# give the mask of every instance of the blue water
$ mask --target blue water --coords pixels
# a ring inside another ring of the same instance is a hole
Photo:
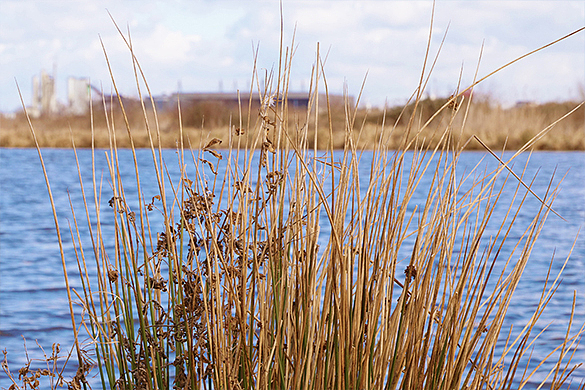
[[[71,322],[54,221],[43,175],[36,149],[0,149],[0,349],[8,351],[8,361],[14,375],[26,360],[22,338],[26,338],[30,358],[42,358],[37,342],[49,353],[53,343],[60,343],[63,351],[72,346]],[[553,273],[559,269],[574,243],[575,247],[563,275],[563,281],[540,320],[541,327],[550,324],[549,329],[535,342],[534,359],[542,358],[564,338],[574,292],[577,296],[576,327],[585,322],[585,231],[577,238],[579,230],[585,228],[585,152],[537,152],[532,154],[525,177],[532,179],[537,173],[532,189],[540,196],[544,196],[551,177],[555,186],[566,173],[553,207],[566,221],[551,214],[546,222],[534,249],[523,278],[515,294],[504,328],[523,326],[532,314],[539,297],[551,259],[554,255]],[[73,223],[70,217],[68,190],[77,213],[83,213],[75,158],[72,150],[46,149],[43,153],[57,208],[70,272],[76,274],[68,223]],[[156,182],[152,178],[152,163],[150,151],[142,150],[137,153],[145,195],[156,194]],[[482,160],[491,168],[496,166],[493,157],[480,152],[465,152],[461,157],[459,170],[463,173]],[[130,169],[120,174],[125,178],[128,198],[132,198],[132,186],[129,182],[134,175],[131,152],[120,151],[121,166]],[[91,151],[79,150],[79,157],[87,194],[91,192]],[[519,229],[524,228],[538,207],[538,203],[530,195],[519,219]],[[103,151],[98,152],[96,170],[108,177]],[[367,174],[373,155],[365,153],[361,160],[360,170]],[[175,166],[176,152],[164,151],[168,166]],[[578,383],[585,380],[585,367],[574,372],[573,379]],[[412,200],[422,205],[426,197],[423,184],[420,191]],[[504,199],[493,218],[499,220],[508,205]],[[585,348],[581,345],[574,359],[580,362],[585,361]],[[0,388],[7,388],[10,384],[5,374],[0,371]],[[519,172],[529,155],[524,155],[515,164]],[[109,182],[104,179],[102,193],[109,194]],[[109,196],[104,195],[102,207],[106,208]],[[523,231],[512,231],[512,239],[519,236]],[[73,279],[72,287],[79,287]]]

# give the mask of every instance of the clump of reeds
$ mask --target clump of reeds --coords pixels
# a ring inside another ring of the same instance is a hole
[[[103,387],[125,389],[264,389],[268,388],[297,389],[501,389],[524,386],[535,374],[522,366],[536,337],[531,333],[560,280],[552,275],[544,286],[532,319],[512,337],[501,328],[512,297],[542,226],[552,209],[556,187],[539,199],[541,206],[519,240],[508,250],[504,245],[526,198],[538,196],[503,160],[496,171],[461,177],[456,168],[464,142],[452,136],[464,130],[466,105],[453,98],[435,111],[449,119],[436,125],[432,117],[424,124],[417,115],[426,79],[422,77],[399,149],[389,150],[384,141],[393,134],[393,125],[383,123],[367,178],[360,170],[360,123],[356,122],[356,106],[345,105],[342,152],[333,151],[333,126],[329,120],[329,149],[319,150],[319,106],[329,104],[318,99],[320,88],[327,87],[319,55],[313,68],[311,105],[295,125],[290,124],[286,97],[291,63],[291,52],[283,48],[277,69],[267,77],[256,121],[235,121],[228,139],[209,138],[198,145],[185,145],[179,124],[176,171],[162,158],[156,114],[150,119],[144,107],[144,127],[150,146],[158,191],[145,194],[133,142],[134,133],[126,121],[134,164],[135,196],[130,198],[127,185],[122,179],[115,136],[107,152],[111,193],[102,195],[99,172],[92,172],[93,199],[84,197],[84,211],[72,209],[72,237],[82,289],[70,290],[70,302],[81,305],[81,324],[71,311],[80,368],[69,384],[76,389],[85,385],[92,359]],[[550,349],[558,353],[545,380],[554,388],[563,384],[577,365],[572,361],[583,328],[573,332],[570,325],[565,340]],[[516,194],[501,222],[491,218],[504,190]],[[425,174],[430,178],[425,202],[415,206],[412,198]],[[86,221],[92,245],[89,250],[82,245],[80,220]],[[138,63],[134,62],[137,80],[144,78]],[[545,127],[525,148],[548,131]],[[108,123],[110,134],[115,134],[114,122]],[[258,136],[243,139],[245,131]],[[80,172],[79,181],[84,195],[84,183]]]

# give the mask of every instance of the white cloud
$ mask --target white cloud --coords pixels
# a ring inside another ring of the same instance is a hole
[[[163,25],[157,24],[152,32],[133,41],[133,44],[137,53],[143,53],[147,56],[144,60],[149,61],[151,60],[165,65],[188,61],[190,52],[194,49],[195,45],[201,41],[201,36],[194,34],[185,34],[179,31],[174,31]]]

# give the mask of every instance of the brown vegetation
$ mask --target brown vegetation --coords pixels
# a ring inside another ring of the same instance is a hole
[[[471,140],[475,134],[494,150],[517,150],[540,131],[548,126],[577,106],[577,102],[564,102],[540,104],[527,104],[506,108],[484,97],[473,97],[471,105],[465,100],[449,110],[441,110],[427,130],[446,125],[451,119],[450,111],[456,109],[457,113],[450,127],[452,140],[464,143],[470,140],[465,149],[484,149],[478,142]],[[230,136],[243,131],[246,136],[242,145],[249,143],[258,135],[254,133],[256,117],[253,109],[250,124],[248,120],[248,100],[243,98],[242,110],[216,102],[197,103],[181,107],[181,118],[184,142],[194,148],[200,148],[208,139],[217,138],[227,140]],[[358,109],[355,117],[353,138],[359,148],[374,149],[382,134],[385,147],[396,149],[405,133],[414,109],[414,103],[405,107]],[[82,116],[57,116],[32,119],[41,147],[71,147],[72,134],[77,147],[87,148],[92,146],[90,114]],[[585,150],[585,108],[581,107],[553,127],[550,132],[533,146],[533,150]],[[109,128],[106,119],[106,113],[103,107],[94,107],[93,124],[95,131],[95,148],[105,148],[110,146],[110,132],[116,134],[117,147],[131,147],[119,103],[115,102],[107,112]],[[346,114],[345,106],[333,105],[330,110],[331,119],[326,112],[319,115],[319,126],[317,142],[320,149],[343,149]],[[0,117],[0,147],[34,147],[24,113],[19,113],[14,118]],[[142,106],[136,101],[127,101],[124,105],[130,126],[135,147],[150,147]],[[178,109],[157,113],[160,130],[160,140],[162,148],[177,148],[180,124]],[[449,99],[441,98],[420,100],[415,119],[422,124],[429,120]],[[315,118],[313,114],[306,121],[307,113],[297,109],[288,113],[293,133],[296,127],[309,124],[309,136],[312,140]],[[150,126],[155,126],[153,109],[146,109]],[[427,138],[430,147],[437,142]]]

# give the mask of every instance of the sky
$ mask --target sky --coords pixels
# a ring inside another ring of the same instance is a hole
[[[101,42],[109,59],[117,86],[123,95],[138,96],[133,73],[131,56],[110,16],[127,36],[129,30],[134,51],[154,95],[182,92],[249,91],[255,55],[257,50],[257,67],[262,74],[278,67],[281,21],[279,0],[250,1],[172,0],[0,0],[0,112],[12,112],[21,108],[17,82],[26,105],[31,104],[32,78],[43,69],[55,75],[58,100],[66,104],[68,77],[89,77],[93,85],[109,93],[113,87]],[[318,45],[330,93],[357,95],[362,91],[361,104],[375,106],[402,104],[415,90],[419,81],[428,43],[433,5],[430,1],[386,1],[282,0],[283,42],[289,47],[295,42],[289,91],[308,90]],[[436,0],[429,52],[433,58],[445,38],[426,91],[435,96],[449,96],[457,87],[459,79],[464,86],[472,82],[476,71],[480,77],[521,55],[585,26],[585,1],[448,1]],[[513,65],[480,84],[476,90],[504,104],[525,101],[583,100],[585,92],[585,32],[581,32]]]

